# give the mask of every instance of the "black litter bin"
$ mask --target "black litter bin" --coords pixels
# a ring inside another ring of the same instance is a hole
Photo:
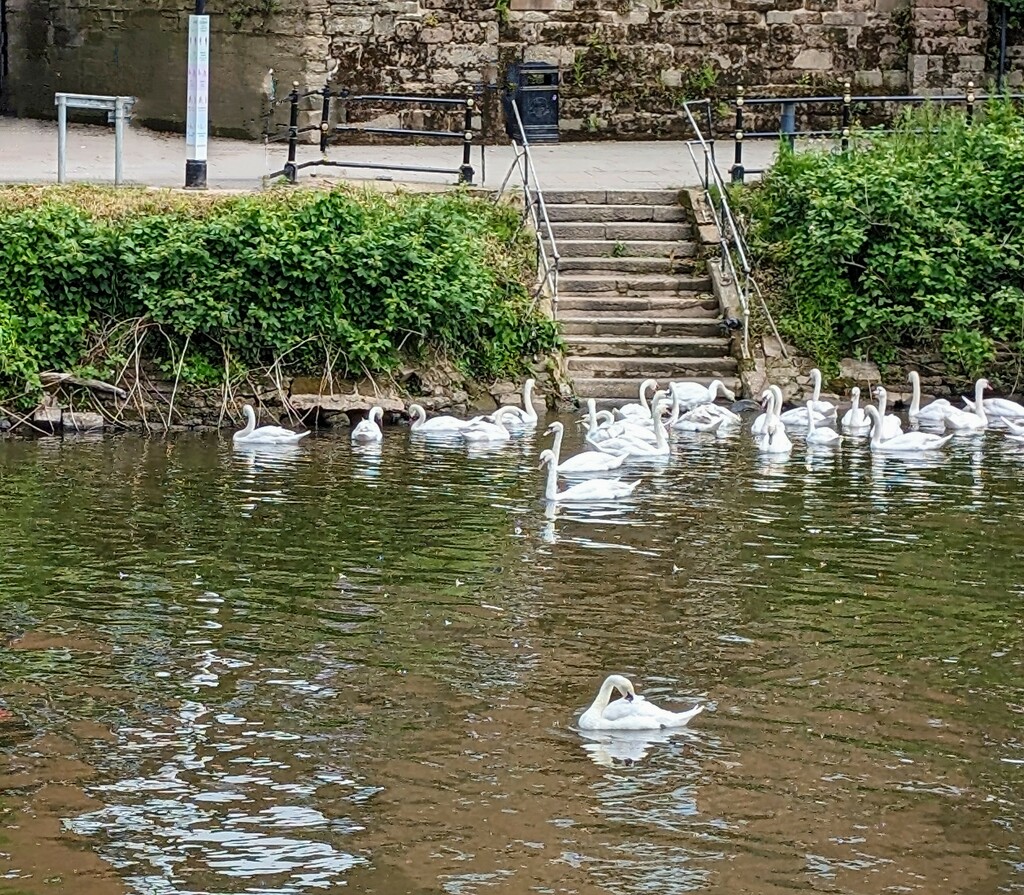
[[[528,143],[553,143],[559,141],[559,70],[557,66],[538,62],[520,62],[510,66],[506,80],[506,92],[504,97],[506,130],[511,139],[521,143],[524,135]],[[519,134],[514,112],[511,107],[514,102],[523,126],[523,136]]]

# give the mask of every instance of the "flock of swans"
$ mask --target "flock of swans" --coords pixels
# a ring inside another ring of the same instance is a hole
[[[659,391],[657,381],[649,378],[640,385],[638,402],[599,412],[591,399],[584,419],[586,450],[568,458],[561,455],[565,426],[556,420],[545,431],[554,437],[550,447],[540,452],[540,468],[547,467],[543,498],[550,502],[587,502],[616,500],[631,495],[642,481],[599,476],[633,462],[668,460],[671,454],[669,432],[713,432],[734,429],[744,422],[738,413],[716,402],[721,397],[734,402],[736,396],[717,379],[706,385],[687,381],[671,383]],[[983,398],[989,383],[983,378],[976,381],[974,399],[965,398],[962,409],[941,398],[922,406],[919,375],[913,371],[908,376],[912,389],[908,432],[899,417],[887,412],[887,392],[879,385],[873,391],[878,404],[862,406],[860,388],[852,388],[850,406],[840,418],[837,405],[821,398],[822,375],[816,368],[810,372],[814,394],[801,406],[783,411],[783,393],[777,385],[770,385],[761,396],[762,411],[749,427],[757,450],[767,456],[786,456],[793,450],[793,437],[802,438],[808,450],[835,450],[849,438],[868,437],[871,452],[908,456],[938,451],[958,433],[976,433],[997,425],[1009,431],[1007,437],[1024,444],[1024,406],[1013,401]],[[498,445],[538,426],[538,416],[533,403],[534,379],[527,379],[523,387],[522,406],[503,406],[490,415],[463,419],[448,415],[429,417],[419,404],[410,405],[410,437],[462,442],[469,445]],[[247,425],[232,437],[237,445],[295,444],[308,434],[274,426],[257,427],[252,406],[244,406]],[[352,443],[373,445],[383,443],[382,407],[374,406],[367,417],[351,429]],[[583,479],[560,489],[558,477]]]

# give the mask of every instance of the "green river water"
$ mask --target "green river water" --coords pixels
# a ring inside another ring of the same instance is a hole
[[[350,447],[346,430],[311,436],[292,452],[246,452],[217,435],[0,441],[0,893],[147,893],[451,893],[948,893],[1024,893],[1024,451],[996,433],[959,438],[930,460],[872,459],[863,440],[808,458],[800,442],[787,462],[759,460],[748,436],[678,436],[670,463],[631,467],[645,482],[619,506],[549,509],[541,499],[540,433],[487,452],[414,444],[403,427],[391,427],[380,452]],[[609,672],[629,674],[640,691],[669,709],[708,704],[689,729],[670,735],[584,738],[572,724]],[[567,454],[580,443],[574,420],[565,416]]]

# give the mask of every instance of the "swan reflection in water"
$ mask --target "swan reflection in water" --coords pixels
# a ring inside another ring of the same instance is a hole
[[[352,442],[351,449],[353,457],[352,474],[353,478],[365,480],[371,482],[376,482],[380,479],[381,471],[381,442]]]
[[[583,740],[582,747],[594,763],[609,768],[629,767],[640,763],[652,752],[652,747],[668,743],[674,738],[694,740],[698,737],[693,731],[684,727],[655,730],[575,730]]]
[[[259,503],[285,503],[289,500],[284,489],[291,481],[290,474],[303,459],[303,449],[295,443],[262,443],[256,444],[232,443],[232,458],[237,461],[243,472],[237,490],[245,496],[242,508],[246,513],[251,513]],[[290,475],[275,475],[286,472]]]

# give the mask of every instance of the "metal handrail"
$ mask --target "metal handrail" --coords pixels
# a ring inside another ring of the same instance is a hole
[[[495,197],[496,202],[501,199],[515,170],[519,172],[524,202],[523,221],[530,217],[535,235],[538,259],[538,280],[534,294],[536,298],[546,289],[552,304],[552,316],[557,319],[558,305],[558,285],[560,258],[543,194],[519,111],[515,103],[508,104],[515,118],[518,139],[514,140],[515,150],[514,158]],[[550,256],[544,245],[545,237],[550,248]]]
[[[708,122],[708,132],[712,135],[710,99],[682,103],[683,108],[696,138],[685,142],[701,183],[704,201],[711,213],[718,232],[722,264],[727,280],[735,284],[743,317],[742,323],[743,331],[742,352],[744,358],[750,359],[749,326],[751,295],[755,296],[780,346],[784,357],[789,357],[753,272],[744,236],[736,221],[728,201],[726,183],[716,163],[713,136],[710,141],[706,139],[690,107],[704,107],[704,114]],[[697,146],[702,155],[698,159]]]

